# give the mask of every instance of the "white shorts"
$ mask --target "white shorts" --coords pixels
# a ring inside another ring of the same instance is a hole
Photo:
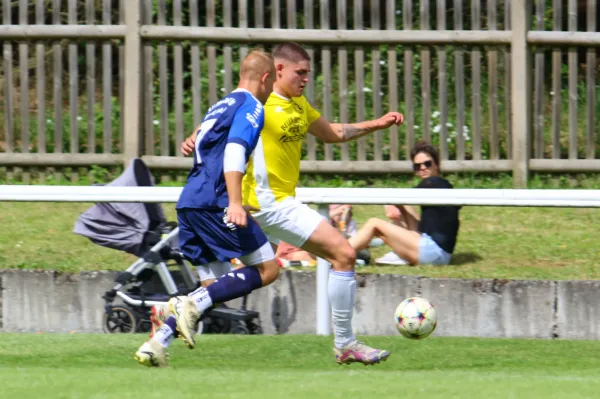
[[[316,229],[320,222],[326,219],[315,210],[293,197],[289,197],[269,208],[261,210],[253,214],[258,223],[270,242],[277,245],[282,241],[299,248],[304,244]]]
[[[215,261],[201,266],[197,266],[198,275],[201,282],[208,280],[213,280],[233,270],[234,270],[234,265],[229,262],[225,262]]]
[[[216,279],[235,269],[234,266],[231,262],[224,262],[216,261],[197,267],[200,282],[201,281]],[[275,255],[269,242],[267,242],[258,249],[247,255],[240,257],[241,262],[245,265],[256,265],[274,259]]]

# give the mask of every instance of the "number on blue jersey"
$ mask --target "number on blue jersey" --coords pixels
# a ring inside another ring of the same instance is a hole
[[[202,139],[210,129],[212,129],[217,121],[215,117],[214,119],[210,119],[203,121],[197,133],[195,144],[195,146],[197,165],[202,163],[200,152],[200,147]]]

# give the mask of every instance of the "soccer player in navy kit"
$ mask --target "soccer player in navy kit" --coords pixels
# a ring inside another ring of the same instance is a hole
[[[151,339],[143,344],[135,354],[135,359],[145,366],[167,366],[166,348],[175,336],[175,330],[190,348],[195,347],[194,336],[197,321],[201,314],[215,303],[221,303],[245,295],[253,290],[269,284],[277,278],[279,270],[272,247],[254,219],[249,217],[242,204],[242,181],[248,160],[258,141],[264,122],[263,105],[271,94],[275,78],[274,61],[268,53],[257,50],[250,53],[242,62],[239,87],[213,105],[207,112],[196,134],[194,163],[176,207],[179,227],[179,245],[184,256],[195,265],[203,265],[218,262],[229,262],[233,258],[239,258],[247,266],[221,277],[207,288],[201,288],[186,296],[172,298],[169,303],[172,314]]]

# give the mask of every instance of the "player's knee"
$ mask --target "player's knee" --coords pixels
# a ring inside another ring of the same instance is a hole
[[[280,269],[275,259],[273,259],[263,263],[263,264],[258,267],[261,277],[263,287],[268,285],[275,281],[278,278]]]
[[[336,252],[335,258],[335,262],[331,263],[334,269],[342,271],[348,271],[353,270],[356,262],[356,251],[348,244],[346,245],[341,245]]]
[[[201,281],[201,286],[205,288],[207,287],[216,281],[216,279],[209,279]]]
[[[353,269],[356,263],[357,255],[355,249],[348,245],[346,249],[344,251],[344,259],[346,264],[347,264]]]

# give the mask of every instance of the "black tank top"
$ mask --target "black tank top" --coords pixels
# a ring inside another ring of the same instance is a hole
[[[436,206],[421,206],[421,217],[419,225],[419,232],[427,234],[445,251],[451,254],[454,250],[456,244],[460,221],[459,220],[459,214],[460,206]],[[453,189],[452,184],[443,178],[438,176],[423,179],[415,188],[422,188]]]

